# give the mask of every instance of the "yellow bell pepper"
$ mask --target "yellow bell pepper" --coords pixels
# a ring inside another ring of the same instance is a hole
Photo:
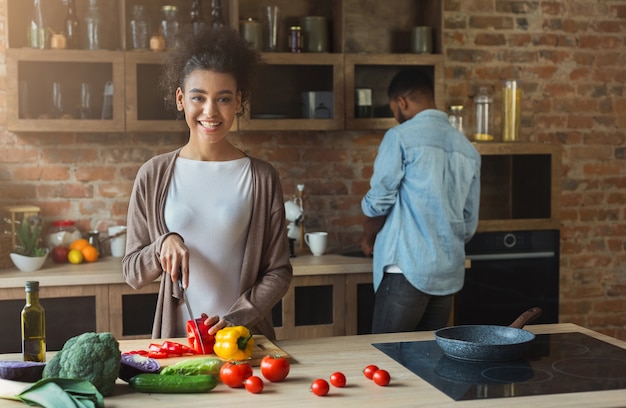
[[[223,359],[239,361],[246,360],[252,356],[254,345],[253,335],[250,333],[249,329],[244,326],[234,326],[230,327],[226,327],[218,331],[215,336],[215,343],[213,349],[215,354]]]

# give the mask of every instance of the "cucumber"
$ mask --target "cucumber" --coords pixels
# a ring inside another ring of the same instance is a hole
[[[165,375],[146,373],[142,373],[131,378],[129,384],[134,390],[145,393],[198,393],[210,391],[217,385],[217,379],[212,375],[181,375],[177,374]]]
[[[174,374],[187,375],[197,375],[204,374],[219,375],[220,369],[224,362],[223,360],[211,357],[207,357],[203,358],[196,358],[184,360],[163,368],[160,373],[162,375],[170,375]]]

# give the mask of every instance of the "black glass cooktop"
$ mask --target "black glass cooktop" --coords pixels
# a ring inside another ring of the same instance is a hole
[[[626,350],[580,333],[561,333],[555,334],[537,335],[523,359],[505,362],[472,362],[456,360],[446,357],[435,341],[421,341],[372,344],[377,348],[426,381],[455,400],[465,400],[606,390],[626,388]]]

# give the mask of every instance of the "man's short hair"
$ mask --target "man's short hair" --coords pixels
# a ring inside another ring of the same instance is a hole
[[[408,68],[397,73],[390,82],[387,93],[390,101],[402,96],[407,96],[415,94],[420,94],[429,98],[434,98],[434,86],[432,80],[426,73],[419,69],[415,68]]]

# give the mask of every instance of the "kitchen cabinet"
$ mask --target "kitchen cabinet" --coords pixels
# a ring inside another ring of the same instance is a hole
[[[481,175],[481,196],[478,231],[547,230],[560,228],[561,171],[561,146],[552,144],[476,142],[475,146],[481,155],[482,160]]]
[[[68,339],[76,335],[86,332],[99,331],[108,331],[109,325],[109,320],[106,293],[108,287],[101,285],[85,286],[48,286],[40,288],[40,298],[46,313],[47,333],[47,349],[52,350],[59,350]],[[17,352],[21,351],[20,313],[25,303],[25,293],[23,288],[0,288],[0,321],[3,328],[0,338],[0,349],[4,352]]]
[[[123,279],[120,258],[105,257],[96,262],[78,265],[56,264],[49,260],[41,270],[30,272],[21,272],[14,268],[3,269],[0,274],[0,332],[14,334],[0,337],[0,352],[10,352],[20,347],[19,328],[19,314],[25,300],[24,283],[27,279],[40,281],[40,294],[44,308],[54,303],[49,316],[49,349],[53,350],[74,334],[86,331],[110,331],[117,339],[141,339],[150,337],[160,282],[156,281],[136,290],[127,285]],[[292,259],[294,275],[290,289],[274,310],[273,315],[278,339],[306,338],[352,334],[357,334],[357,315],[368,316],[356,310],[371,307],[370,303],[356,305],[358,285],[371,284],[372,264],[371,259],[328,254],[322,256],[302,255]],[[367,296],[362,301],[371,302]]]
[[[276,0],[271,3],[280,8],[279,52],[262,54],[266,62],[251,96],[249,115],[240,119],[235,126],[239,131],[272,130],[325,130],[386,129],[395,123],[386,105],[386,85],[395,72],[405,66],[420,66],[432,77],[435,83],[437,104],[443,107],[443,58],[441,54],[442,4],[436,0],[390,0],[371,4],[366,7],[356,0],[333,1],[329,0]],[[132,132],[175,132],[185,129],[185,124],[163,109],[156,83],[163,54],[129,50],[128,27],[134,4],[144,4],[155,29],[160,18],[158,9],[165,4],[177,5],[181,22],[187,21],[191,2],[180,0],[130,0],[100,1],[99,5],[106,27],[102,50],[40,50],[26,49],[26,29],[30,7],[22,0],[8,0],[8,77],[17,79],[8,81],[7,89],[9,100],[17,101],[8,111],[8,130],[16,132],[48,132],[52,131],[95,132],[127,131]],[[331,48],[328,53],[286,53],[288,26],[299,23],[299,16],[315,15],[327,17]],[[226,22],[237,29],[239,18],[256,18],[263,23],[265,2],[251,0],[222,0]],[[408,54],[411,26],[426,25],[433,27],[433,54]],[[311,92],[332,93],[332,109],[324,110],[318,118],[310,118],[303,114],[303,96]],[[47,93],[56,77],[65,85],[64,97],[68,112],[63,118],[50,118]],[[355,87],[369,87],[375,104],[373,118],[354,118]],[[91,84],[92,118],[79,120],[74,110],[79,100],[78,89],[83,81]],[[52,31],[61,33],[65,7],[47,3],[42,11]],[[100,120],[102,88],[110,80],[114,88],[111,119]],[[77,13],[81,18],[87,7],[87,0],[77,0]],[[210,1],[203,0],[204,17],[209,17]],[[26,88],[33,93],[36,87],[38,98],[29,97]],[[41,76],[42,69],[53,74]],[[47,97],[41,98],[41,88]]]

